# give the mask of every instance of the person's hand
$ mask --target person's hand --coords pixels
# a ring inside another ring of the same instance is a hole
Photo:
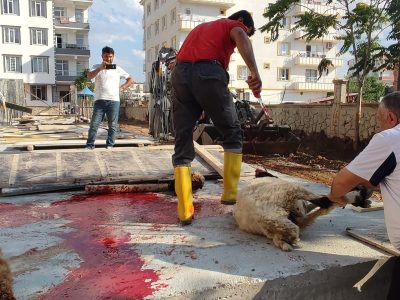
[[[108,63],[104,61],[100,64],[100,68],[99,66],[100,70],[102,70],[106,69],[106,66]]]
[[[247,78],[246,82],[251,90],[252,90],[253,95],[257,98],[260,98],[260,95],[262,86],[262,82],[260,77],[259,74],[252,74]]]
[[[340,197],[333,197],[333,196],[330,192],[327,196],[331,201],[337,204],[337,206],[344,207],[348,204],[348,200],[344,196]]]

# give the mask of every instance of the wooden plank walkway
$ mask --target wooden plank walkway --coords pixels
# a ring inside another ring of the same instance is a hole
[[[167,180],[173,178],[173,169],[171,159],[173,152],[173,145],[160,147],[118,148],[112,150],[100,149],[91,150],[69,149],[26,152],[14,154],[0,154],[0,188],[25,187],[46,184],[83,184],[95,182],[109,182],[121,180],[139,181],[150,180]],[[192,169],[204,175],[217,175],[216,171],[197,155],[192,164]],[[213,146],[206,148],[221,164],[223,160],[223,154],[219,148]],[[243,163],[242,176],[249,174],[254,175],[254,169]]]

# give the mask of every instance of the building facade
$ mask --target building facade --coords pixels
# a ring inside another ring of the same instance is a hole
[[[88,45],[89,24],[88,19],[88,9],[92,4],[92,0],[1,0],[0,26],[2,31],[0,54],[2,61],[0,68],[0,79],[23,79],[27,106],[53,106],[60,102],[71,102],[76,95],[73,82],[89,64],[90,51]]]
[[[294,26],[297,17],[309,9],[313,9],[322,13],[340,13],[339,9],[333,4],[329,4],[321,0],[302,0],[300,4],[295,6],[284,19],[278,40],[273,42],[268,34],[257,31],[251,39],[260,75],[263,81],[262,99],[266,103],[294,102],[325,97],[329,92],[333,92],[333,80],[336,76],[336,69],[342,67],[343,61],[336,57],[338,41],[335,37],[335,31],[318,40],[307,42],[302,38],[304,32],[291,30]],[[179,49],[189,32],[199,24],[219,18],[227,17],[238,10],[247,9],[253,16],[256,28],[259,28],[267,22],[263,15],[269,1],[222,0],[141,0],[144,9],[143,26],[144,31],[143,46],[145,53],[144,71],[146,75],[146,83],[148,84],[151,73],[152,62],[156,59],[159,49],[164,45]],[[255,100],[245,82],[249,71],[237,50],[232,56],[228,71],[230,76],[229,88],[243,99]],[[335,66],[330,68],[328,74],[318,78],[317,67],[322,57],[330,58]]]

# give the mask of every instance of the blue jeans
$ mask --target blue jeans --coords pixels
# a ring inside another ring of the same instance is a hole
[[[115,138],[118,125],[119,109],[120,105],[120,101],[104,100],[97,100],[94,102],[93,113],[88,134],[88,138],[86,144],[87,147],[94,148],[94,144],[99,126],[103,119],[106,114],[108,123],[108,136],[106,142],[106,146],[114,146],[115,142]]]

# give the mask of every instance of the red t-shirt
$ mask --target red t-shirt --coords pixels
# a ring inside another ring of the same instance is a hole
[[[197,26],[189,33],[177,55],[177,60],[186,61],[211,60],[218,60],[226,69],[229,64],[230,58],[236,46],[235,42],[230,37],[230,31],[235,27],[240,27],[247,33],[247,27],[242,23],[238,21],[227,19],[220,19],[218,20],[204,23]]]

